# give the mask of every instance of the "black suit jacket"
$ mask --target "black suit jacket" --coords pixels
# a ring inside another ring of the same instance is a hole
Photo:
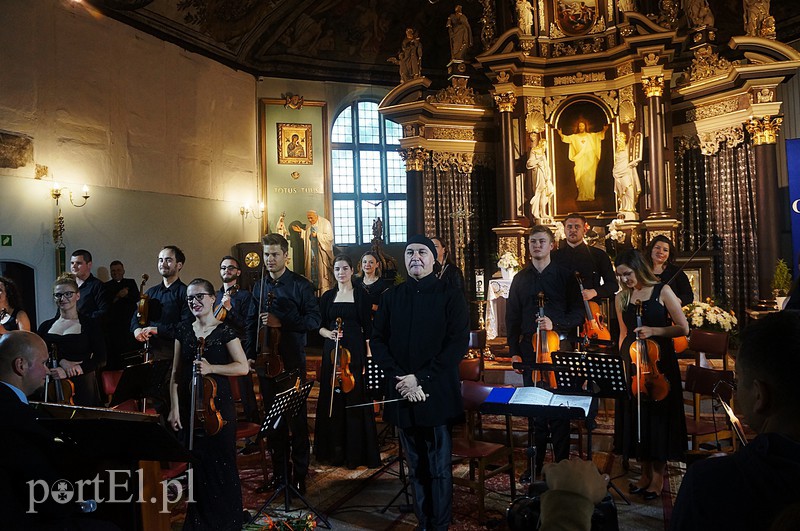
[[[80,298],[77,305],[79,312],[92,318],[97,319],[103,318],[107,313],[109,309],[109,303],[103,283],[91,273],[84,283],[79,288],[80,294]]]

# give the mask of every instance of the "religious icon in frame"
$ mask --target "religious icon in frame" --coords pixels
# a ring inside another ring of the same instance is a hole
[[[598,16],[598,5],[597,0],[554,0],[556,17],[558,24],[562,31],[569,35],[582,35],[588,32],[594,25]]]
[[[313,163],[312,140],[312,128],[311,124],[301,124],[277,123],[278,155],[278,164],[297,164],[310,165]]]

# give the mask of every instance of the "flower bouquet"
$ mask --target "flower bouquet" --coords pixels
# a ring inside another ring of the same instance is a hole
[[[685,306],[682,309],[691,327],[705,330],[721,332],[730,332],[734,330],[738,323],[735,314],[715,305],[713,299],[707,297],[706,302],[695,302]]]
[[[501,255],[497,263],[497,264],[501,271],[503,279],[509,279],[513,278],[514,274],[520,267],[519,263],[515,255],[508,251]]]

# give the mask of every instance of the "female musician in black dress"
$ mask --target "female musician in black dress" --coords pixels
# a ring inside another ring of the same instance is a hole
[[[51,376],[58,379],[69,378],[74,386],[74,394],[72,398],[75,405],[88,406],[101,406],[101,401],[95,371],[105,365],[106,357],[106,349],[104,335],[96,321],[78,312],[77,303],[80,298],[79,288],[72,274],[64,274],[57,279],[53,286],[53,296],[58,308],[58,316],[43,322],[36,332],[47,343],[49,348],[55,347],[59,368],[51,370]]]
[[[29,318],[25,311],[21,308],[22,302],[16,285],[11,279],[4,277],[0,277],[0,335],[13,330],[31,330],[31,326]]]
[[[434,272],[438,278],[448,284],[456,287],[462,293],[464,293],[464,277],[463,273],[458,267],[452,259],[449,252],[446,241],[439,236],[434,236],[431,238],[437,251],[437,262],[434,266]]]
[[[338,286],[321,295],[320,306],[323,326],[318,332],[325,340],[323,351],[319,398],[316,417],[314,450],[317,461],[338,466],[344,465],[351,469],[362,465],[373,468],[381,465],[373,407],[344,408],[347,406],[366,402],[364,372],[367,342],[371,332],[371,310],[368,296],[360,289],[354,287],[352,282],[353,268],[351,259],[343,254],[334,258],[334,275]],[[355,380],[355,387],[347,394],[340,389],[332,390],[333,361],[330,353],[334,350],[337,333],[336,318],[342,318],[342,329],[338,343],[349,350],[351,359],[349,370]],[[333,414],[329,417],[331,396],[333,396]]]
[[[675,264],[676,250],[671,240],[663,235],[656,235],[647,246],[644,256],[659,281],[665,284],[669,283],[670,288],[678,297],[682,307],[694,302],[694,294],[688,276]]]
[[[678,298],[669,286],[659,283],[651,269],[638,250],[626,250],[615,259],[616,273],[620,280],[621,290],[616,296],[617,315],[620,326],[620,352],[631,370],[627,373],[635,376],[635,370],[630,368],[630,348],[636,339],[652,339],[658,344],[660,355],[659,369],[669,382],[669,390],[665,399],[658,401],[652,400],[641,393],[641,441],[637,442],[637,400],[635,396],[629,403],[623,401],[621,424],[618,429],[622,436],[620,441],[623,457],[634,453],[643,468],[641,478],[630,486],[631,492],[643,495],[647,501],[659,497],[662,490],[666,461],[672,459],[682,459],[687,448],[687,439],[679,367],[670,338],[688,334],[689,328]],[[642,301],[642,327],[637,327],[635,301]]]
[[[360,272],[358,276],[353,277],[353,285],[361,288],[367,293],[373,314],[377,309],[382,293],[392,286],[392,281],[382,278],[382,270],[381,261],[376,252],[368,251],[362,255],[360,263]]]
[[[192,374],[195,364],[203,376],[210,376],[216,382],[217,392],[215,404],[225,422],[221,430],[214,435],[206,434],[200,422],[196,419],[193,452],[196,461],[193,465],[194,483],[193,495],[195,502],[188,505],[184,529],[240,530],[243,523],[241,487],[236,462],[236,413],[228,377],[246,375],[249,369],[245,354],[235,331],[213,317],[214,287],[208,280],[196,279],[187,286],[187,302],[195,318],[194,322],[184,321],[177,326],[173,368],[170,384],[170,408],[168,423],[176,431],[186,427],[184,434],[188,447]],[[201,361],[195,361],[200,338],[206,338]]]

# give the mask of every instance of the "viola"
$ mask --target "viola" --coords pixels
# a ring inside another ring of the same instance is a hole
[[[344,393],[348,393],[353,390],[355,383],[355,378],[350,370],[351,354],[347,348],[340,344],[339,335],[340,337],[342,326],[342,321],[341,317],[337,317],[336,322],[337,326],[336,333],[335,347],[330,354],[332,365],[331,388],[331,394],[329,408],[329,417],[332,417],[333,403],[334,394],[337,388]]]
[[[144,290],[146,283],[149,279],[149,275],[143,273],[140,288],[140,299],[137,305],[137,317],[139,325],[143,327],[146,326],[149,321],[148,315],[149,311],[149,297]]]
[[[641,339],[637,338],[630,348],[631,359],[636,368],[636,374],[631,386],[632,393],[640,398],[642,394],[656,401],[663,400],[668,394],[670,387],[669,380],[658,370],[658,365],[660,353],[658,344],[653,339]],[[636,300],[636,308],[637,328],[642,327],[642,301]]]
[[[283,361],[279,351],[279,345],[281,338],[281,328],[275,326],[261,325],[261,319],[259,319],[258,339],[259,351],[256,361],[256,367],[263,371],[264,375],[273,379],[285,371]],[[273,290],[268,294],[267,301],[267,313],[269,313],[274,302],[275,294]]]
[[[45,380],[45,385],[44,402],[74,405],[74,383],[68,379],[55,378],[48,373]],[[57,369],[59,366],[57,356],[57,346],[51,343],[47,365],[49,369]]]
[[[609,330],[605,323],[605,319],[600,310],[600,306],[596,303],[584,299],[583,301],[586,318],[583,327],[585,337],[591,340],[601,340],[610,341],[611,335]],[[575,275],[579,285],[582,294],[584,290],[581,274],[576,270]]]
[[[216,405],[217,391],[216,381],[211,376],[203,376],[200,372],[199,364],[195,363],[193,367],[193,373],[191,393],[190,434],[189,450],[193,450],[193,443],[196,424],[199,421],[207,435],[212,436],[217,434],[226,423]],[[200,361],[204,354],[205,338],[201,337],[198,341],[198,346],[195,358],[196,363]]]
[[[560,340],[558,335],[555,331],[549,330],[544,330],[537,322],[537,331],[532,340],[533,347],[536,354],[536,364],[545,363],[552,364],[552,359],[551,352],[559,350]],[[533,380],[535,385],[541,382],[545,382],[551,388],[556,388],[556,379],[553,371],[533,370]],[[538,296],[539,308],[538,318],[545,317],[544,311],[545,297],[544,292],[539,292]]]
[[[227,316],[227,310],[221,302],[213,311],[214,318],[221,322],[225,320]],[[233,296],[237,292],[239,288],[237,284],[235,284],[226,289],[225,293],[229,298]]]

